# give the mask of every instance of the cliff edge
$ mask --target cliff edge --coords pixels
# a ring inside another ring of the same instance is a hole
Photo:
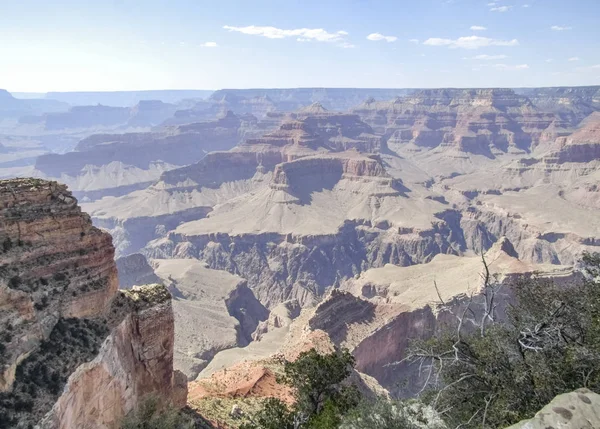
[[[163,403],[184,407],[187,395],[184,375],[173,372],[174,321],[170,294],[163,285],[142,286],[128,291],[119,291],[113,245],[110,235],[92,226],[89,216],[81,211],[76,200],[63,184],[36,179],[13,179],[0,182],[0,427],[27,428],[36,426],[44,429],[81,427],[104,429],[118,429],[122,417],[135,408],[141,399],[150,394],[159,395]]]

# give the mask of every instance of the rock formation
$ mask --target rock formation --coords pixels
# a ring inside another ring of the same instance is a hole
[[[542,160],[547,163],[555,163],[562,164],[567,162],[584,163],[600,160],[600,112],[594,112],[583,121],[578,129],[572,134],[567,137],[563,137],[559,139],[559,149],[546,155]]]
[[[138,286],[148,284],[161,283],[160,279],[149,264],[144,255],[137,253],[117,258],[116,262],[118,273],[119,287],[122,289],[128,289],[134,286]]]
[[[6,90],[0,88],[0,120],[7,118],[17,119],[23,116],[40,114],[44,112],[60,112],[68,109],[68,104],[56,100],[38,99],[29,99],[25,100],[16,98]]]
[[[39,176],[59,179],[70,186],[78,198],[96,199],[106,195],[121,195],[147,186],[158,178],[162,172],[175,167],[192,163],[202,159],[208,151],[229,149],[239,142],[241,120],[230,113],[216,121],[183,125],[175,127],[167,127],[153,132],[117,134],[97,134],[81,140],[74,151],[63,154],[50,154],[39,157],[36,163],[36,168]]]
[[[2,245],[0,283],[0,320],[2,335],[0,339],[1,388],[0,427],[28,428],[43,420],[40,427],[49,429],[80,427],[116,429],[122,417],[136,406],[147,394],[157,394],[179,406],[184,406],[186,394],[185,377],[173,372],[174,325],[170,294],[162,285],[135,288],[131,291],[119,292],[111,236],[92,226],[89,216],[81,212],[75,199],[63,184],[36,179],[0,180],[0,234]]]
[[[224,271],[210,270],[201,261],[176,259],[162,260],[155,259],[151,262],[156,273],[174,296],[173,307],[175,318],[175,367],[183,372],[190,379],[195,379],[198,374],[212,359],[214,355],[223,350],[248,345],[257,326],[268,317],[268,312],[254,296],[244,279],[230,274]]]
[[[317,102],[322,104],[326,109],[342,111],[350,109],[369,97],[373,97],[378,100],[385,100],[400,96],[406,95],[414,91],[409,89],[381,89],[371,88],[367,89],[341,88],[293,88],[291,89],[224,89],[214,92],[208,100],[239,99],[267,99],[280,111],[294,111]]]
[[[532,419],[523,421],[506,429],[546,429],[550,428],[573,429],[592,429],[600,426],[600,395],[593,392],[588,389],[582,388],[570,393],[566,393],[558,396],[549,404],[537,413]]]
[[[478,294],[481,290],[483,265],[480,257],[472,256],[437,255],[430,263],[405,267],[389,264],[379,268],[373,268],[343,282],[340,288],[332,291],[315,307],[307,308],[289,318],[279,316],[282,308],[275,307],[271,313],[277,314],[267,326],[262,326],[257,341],[244,348],[220,352],[200,375],[199,384],[209,382],[215,373],[218,378],[242,360],[258,362],[281,353],[290,360],[301,351],[313,347],[325,351],[334,346],[349,348],[356,358],[356,370],[373,380],[372,386],[380,385],[394,395],[406,396],[418,391],[423,380],[417,369],[401,362],[404,357],[409,341],[418,338],[425,339],[431,337],[444,325],[455,320],[447,309],[440,309],[440,298],[455,311],[461,311],[466,304],[468,295],[474,294],[472,307],[477,314],[481,305]],[[498,282],[504,285],[503,293],[499,298],[500,310],[510,301],[510,284],[519,275],[549,277],[566,283],[574,278],[570,268],[525,263],[519,260],[511,243],[503,237],[486,254],[491,273]],[[408,386],[400,385],[398,380],[411,380]]]
[[[511,90],[423,90],[406,97],[387,102],[378,102],[370,100],[353,110],[358,114],[378,132],[390,137],[388,144],[394,150],[408,153],[434,149],[439,147],[491,157],[501,153],[520,153],[530,149],[532,142],[532,135],[548,127],[554,117],[539,113],[528,99],[517,95]]]
[[[13,382],[17,365],[39,345],[40,341],[47,338],[59,318],[97,317],[102,315],[118,288],[117,273],[113,260],[114,254],[110,236],[91,225],[89,217],[81,212],[76,201],[64,185],[32,179],[0,181],[0,199],[2,203],[0,233],[2,244],[2,301],[3,326],[12,325],[12,340],[7,344],[4,353],[4,367],[0,385],[3,391],[9,390]]]

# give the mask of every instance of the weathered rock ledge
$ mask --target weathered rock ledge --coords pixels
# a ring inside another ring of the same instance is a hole
[[[161,285],[139,287],[119,292],[114,252],[110,235],[92,226],[89,216],[82,212],[66,186],[53,182],[34,179],[0,180],[0,417],[1,427],[29,428],[35,426],[45,429],[65,428],[117,429],[123,416],[133,409],[147,395],[158,395],[164,404],[186,405],[187,391],[185,375],[173,371],[174,319],[169,291]]]

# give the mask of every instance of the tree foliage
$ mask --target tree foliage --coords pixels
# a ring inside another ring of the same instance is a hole
[[[600,393],[600,285],[597,280],[600,272],[600,256],[587,254],[583,259],[585,278],[567,286],[559,286],[546,279],[536,278],[523,278],[514,285],[515,300],[507,310],[505,319],[501,321],[495,319],[484,329],[465,329],[464,319],[475,312],[468,308],[458,316],[458,326],[431,340],[414,343],[411,347],[411,359],[426,365],[435,372],[435,376],[429,378],[429,389],[424,396],[442,415],[450,427],[475,428],[492,428],[505,427],[532,416],[557,395],[583,387]],[[488,296],[493,295],[495,284],[486,283]]]
[[[250,422],[243,425],[242,429],[288,429],[309,428],[332,429],[337,428],[344,414],[358,403],[360,396],[356,387],[345,382],[352,371],[354,364],[354,358],[347,349],[329,354],[322,355],[313,349],[307,352],[303,352],[294,362],[284,362],[284,373],[279,380],[293,389],[295,402],[293,406],[289,407],[278,399],[272,398],[266,401],[264,408],[250,418]]]
[[[441,429],[445,428],[444,423],[434,417],[432,410],[427,410],[419,403],[415,402],[390,400],[386,398],[378,398],[375,400],[363,400],[359,406],[349,412],[342,420],[339,429],[421,429],[425,428],[432,429]]]
[[[171,406],[165,408],[161,406],[161,400],[156,396],[150,395],[141,402],[137,409],[125,417],[121,424],[121,429],[193,429],[196,427],[193,419]]]

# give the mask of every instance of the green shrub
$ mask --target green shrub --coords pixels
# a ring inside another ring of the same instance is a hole
[[[433,410],[424,408],[422,404],[416,402],[400,401],[390,400],[386,398],[379,398],[375,400],[364,400],[361,404],[346,415],[339,426],[340,429],[441,429],[446,428],[442,421],[434,415]]]
[[[360,396],[355,386],[345,383],[354,365],[354,358],[347,349],[324,355],[320,354],[314,349],[303,353],[293,362],[285,362],[283,375],[277,380],[293,388],[295,403],[291,408],[277,399],[272,398],[266,401],[263,409],[253,416],[249,417],[250,422],[242,425],[242,429],[288,429],[308,428],[323,429],[336,428],[339,424],[343,415],[359,403]]]
[[[193,419],[171,406],[164,408],[160,406],[161,402],[160,398],[151,394],[141,402],[136,410],[124,418],[121,425],[121,429],[195,429],[195,424]]]
[[[441,411],[446,422],[453,427],[460,425],[464,428],[495,428],[509,426],[521,420],[530,418],[557,395],[584,387],[600,393],[600,286],[597,275],[600,271],[600,255],[586,255],[583,260],[587,278],[568,286],[559,286],[546,279],[523,278],[514,285],[515,303],[508,308],[506,321],[492,323],[484,330],[466,332],[454,326],[436,339],[412,343],[411,354],[415,360],[434,365],[442,383],[431,385],[425,397],[436,409]]]

